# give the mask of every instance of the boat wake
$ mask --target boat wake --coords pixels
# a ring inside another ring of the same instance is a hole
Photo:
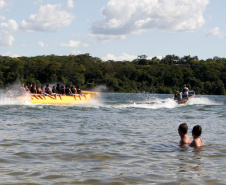
[[[0,106],[11,105],[31,105],[31,104],[28,100],[29,96],[27,99],[25,95],[25,98],[23,100],[18,98],[19,97],[8,97],[4,95],[0,94]]]
[[[112,105],[106,105],[102,104],[102,106],[104,106],[118,109],[133,108],[153,109],[161,109],[163,108],[168,109],[172,109],[182,107],[190,106],[195,105],[199,105],[203,106],[208,105],[222,105],[222,103],[217,102],[206,97],[197,97],[199,98],[194,98],[190,100],[184,104],[179,104],[175,102],[172,98],[151,98],[146,100],[140,101],[129,101],[124,103]],[[100,104],[99,106],[101,106]]]
[[[29,101],[30,97],[29,93],[25,92],[23,92],[23,99],[21,98],[22,94],[20,90],[21,84],[17,83],[9,87],[7,91],[3,90],[0,90],[0,106],[9,105],[30,105]]]
[[[145,101],[130,102],[126,104],[116,105],[112,107],[119,108],[135,108],[152,109],[157,109],[166,108],[170,109],[175,108],[181,106],[179,105],[173,100],[169,98],[165,99],[161,99],[158,98],[154,99],[153,99]]]
[[[61,105],[62,108],[71,107],[103,108],[110,108],[121,109],[132,108],[151,109],[161,109],[163,108],[168,109],[172,109],[176,108],[181,107],[196,105],[222,105],[222,103],[217,102],[208,98],[209,97],[197,97],[190,100],[187,103],[183,104],[178,104],[171,98],[161,98],[154,96],[148,97],[140,97],[136,99],[126,99],[122,101],[117,100],[113,99],[110,100],[106,98],[91,99],[89,103],[81,103],[66,105]],[[4,93],[0,92],[0,106],[9,105],[18,105],[35,106],[39,106],[39,104],[31,104],[29,101],[30,97],[25,95],[22,99],[18,99],[18,97],[7,97]],[[59,105],[52,105],[51,106],[55,106],[59,107]],[[42,105],[43,106],[49,106],[51,105]]]
[[[194,98],[190,100],[185,104],[189,105],[223,105],[223,103],[220,103],[210,99],[206,97],[198,97]]]

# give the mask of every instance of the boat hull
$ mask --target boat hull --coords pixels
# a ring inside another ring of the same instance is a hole
[[[178,104],[183,104],[187,103],[190,99],[195,98],[193,97],[193,96],[186,99],[182,99],[181,101],[175,100]]]
[[[181,98],[180,96],[179,101],[178,99],[174,97],[174,100],[179,104],[184,104],[188,102],[190,100],[194,98],[195,98],[195,92],[193,91],[189,91],[188,97],[186,98],[183,97],[183,99],[181,94]]]

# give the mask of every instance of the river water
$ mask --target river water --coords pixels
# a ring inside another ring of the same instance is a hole
[[[172,99],[173,95],[137,94],[101,93],[101,97],[89,104],[69,105],[65,106],[53,105],[32,105],[27,102],[14,101],[0,96],[0,184],[46,184],[60,185],[67,184],[125,185],[130,184],[226,184],[226,96],[198,96],[185,105],[178,105]],[[183,148],[178,145],[180,139],[177,132],[179,124],[185,122],[189,127],[189,134],[190,138],[192,127],[198,124],[203,127],[202,139],[206,145],[198,149],[190,148]]]

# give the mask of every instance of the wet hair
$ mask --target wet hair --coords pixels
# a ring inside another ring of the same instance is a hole
[[[182,123],[181,125],[180,123],[178,130],[179,130],[183,133],[186,134],[188,130],[188,127],[186,123]]]
[[[202,132],[202,127],[199,125],[197,125],[193,127],[192,133],[196,136],[200,136]]]

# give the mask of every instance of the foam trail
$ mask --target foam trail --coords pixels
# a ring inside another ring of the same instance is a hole
[[[170,109],[187,106],[196,105],[222,105],[222,103],[217,102],[206,97],[197,97],[190,100],[187,103],[183,104],[178,104],[171,98],[162,99],[158,98],[153,98],[153,97],[151,98],[146,100],[140,101],[134,102],[136,101],[131,101],[130,103],[115,105],[111,105],[112,108],[124,109],[127,108],[134,108],[153,109],[159,109],[163,108]]]
[[[5,105],[31,105],[28,100],[29,97],[25,96],[24,95],[23,100],[18,98],[19,97],[14,96],[16,97],[11,96],[9,97],[3,94],[0,94],[0,106]]]
[[[88,103],[86,102],[82,102],[74,104],[73,103],[69,105],[65,105],[68,106],[80,107],[95,108],[106,107],[106,105],[100,100],[102,99],[91,99]]]
[[[29,93],[22,90],[22,87],[20,83],[15,83],[3,90],[0,90],[0,105],[30,105],[29,101],[30,97]]]
[[[166,108],[170,109],[175,108],[180,106],[182,105],[178,105],[175,101],[170,98],[164,99],[155,98],[153,99],[147,100],[139,102],[135,102],[128,104],[123,104],[111,106],[114,108],[118,108],[120,109],[127,108],[135,108],[152,109],[157,109]]]
[[[190,100],[185,104],[190,105],[223,105],[223,103],[220,103],[213,100],[208,99],[210,98],[204,97],[196,97]]]

